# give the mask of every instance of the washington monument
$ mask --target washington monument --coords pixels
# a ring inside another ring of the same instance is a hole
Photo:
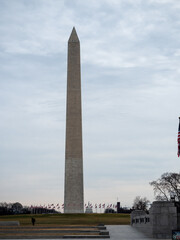
[[[66,136],[65,159],[65,181],[64,204],[64,213],[84,213],[84,198],[83,175],[83,159],[82,136],[82,125],[81,102],[81,83],[80,60],[80,42],[77,35],[75,28],[73,29],[68,42],[68,54],[67,77],[67,88],[66,123]]]

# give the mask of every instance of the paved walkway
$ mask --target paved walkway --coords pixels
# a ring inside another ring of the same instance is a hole
[[[134,228],[129,225],[118,225],[112,226],[114,225],[109,225],[108,227],[107,225],[107,230],[109,230],[110,235],[110,239],[113,240],[151,240],[154,238],[150,238],[146,236],[135,228]]]

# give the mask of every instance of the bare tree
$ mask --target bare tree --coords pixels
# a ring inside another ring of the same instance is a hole
[[[22,206],[20,203],[10,203],[4,202],[0,202],[0,207],[13,208],[13,205],[17,206],[16,205],[16,204],[20,204]]]
[[[4,202],[0,202],[0,207],[8,207],[8,203]]]
[[[171,173],[165,172],[167,173],[162,174],[160,178],[154,181],[150,182],[150,185],[153,187],[154,193],[156,200],[163,201],[169,201],[173,193],[175,200],[176,200],[180,201],[180,173]]]
[[[134,200],[133,204],[133,208],[137,210],[144,210],[144,211],[148,210],[148,206],[150,202],[146,197],[141,198],[140,196],[136,196],[136,198]]]

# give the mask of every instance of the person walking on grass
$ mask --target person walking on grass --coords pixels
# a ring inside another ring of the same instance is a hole
[[[35,224],[35,220],[36,222],[35,218],[32,218],[31,220],[33,227]]]

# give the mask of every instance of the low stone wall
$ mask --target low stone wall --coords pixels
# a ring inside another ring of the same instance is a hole
[[[0,221],[0,226],[19,226],[20,225],[19,221]]]
[[[148,214],[144,211],[140,210],[136,210],[131,213],[131,226],[135,227],[149,237],[152,237],[153,233],[152,230],[152,226],[150,221],[150,217],[149,214]]]
[[[149,211],[149,214],[146,214],[144,211],[136,210],[131,213],[131,225],[136,228],[143,232],[147,235],[154,238],[163,239],[168,239],[172,237],[172,230],[178,230],[180,226],[180,215],[178,212],[178,208],[176,202],[154,201]]]

